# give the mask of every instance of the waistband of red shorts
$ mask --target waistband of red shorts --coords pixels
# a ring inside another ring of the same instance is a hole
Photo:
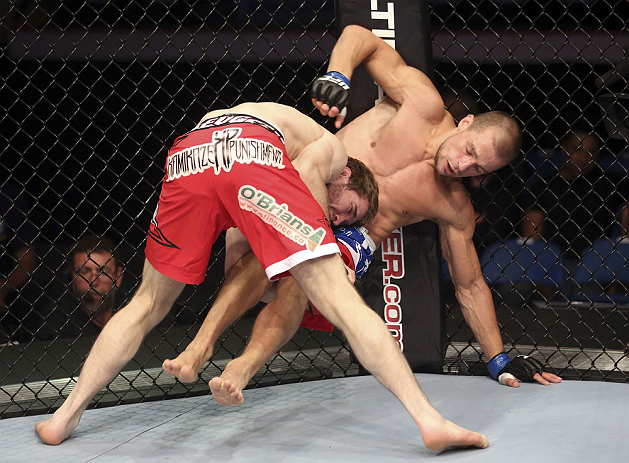
[[[241,113],[227,113],[212,117],[200,122],[192,131],[229,125],[250,124],[261,127],[276,135],[283,145],[285,143],[285,139],[281,130],[275,125],[255,116]]]

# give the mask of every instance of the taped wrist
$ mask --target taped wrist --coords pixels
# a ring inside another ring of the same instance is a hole
[[[489,362],[487,367],[490,374],[494,380],[497,380],[500,372],[511,360],[507,354],[503,352],[503,353],[498,354],[492,358]]]
[[[350,87],[350,80],[343,74],[339,72],[335,71],[331,71],[325,74],[325,75],[339,79],[344,82],[347,86],[347,89],[351,88]]]

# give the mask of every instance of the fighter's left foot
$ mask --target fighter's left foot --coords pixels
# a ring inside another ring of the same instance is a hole
[[[241,387],[240,389],[228,379],[221,377],[212,378],[209,383],[210,389],[215,400],[220,404],[225,406],[238,405],[242,404],[244,400]]]
[[[190,382],[195,382],[198,378],[198,370],[202,367],[206,360],[203,355],[189,348],[188,348],[175,359],[168,359],[164,360],[162,367],[165,372],[177,377],[180,381],[185,383]]]

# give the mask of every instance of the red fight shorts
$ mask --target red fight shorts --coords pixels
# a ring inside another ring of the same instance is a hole
[[[204,280],[213,244],[222,230],[236,227],[243,233],[271,281],[288,275],[289,270],[299,263],[339,252],[334,235],[322,209],[313,197],[288,158],[284,145],[284,136],[275,126],[253,116],[241,114],[225,114],[203,121],[190,132],[176,139],[168,154],[159,202],[150,225],[145,253],[148,260],[160,273],[183,283],[198,284]]]

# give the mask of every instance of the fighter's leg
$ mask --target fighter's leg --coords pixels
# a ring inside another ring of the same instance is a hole
[[[276,296],[260,313],[257,318],[248,344],[243,354],[239,357],[229,362],[220,377],[214,378],[209,383],[213,395],[216,401],[223,405],[240,405],[243,401],[242,391],[256,372],[262,367],[266,360],[290,340],[297,330],[303,317],[308,300],[298,284],[294,278],[284,278],[278,283]]]
[[[57,445],[69,436],[78,424],[84,411],[93,397],[114,378],[137,351],[145,335],[164,318],[183,289],[186,285],[160,274],[149,262],[145,261],[142,282],[137,292],[127,306],[121,310],[107,323],[98,337],[83,367],[76,385],[66,400],[50,419],[38,422],[35,427],[42,441],[48,444]]]
[[[224,265],[225,275],[228,275],[231,269],[243,256],[252,251],[249,243],[246,238],[238,228],[231,228],[226,231],[225,240],[225,258]],[[271,301],[275,297],[276,291],[277,283],[272,283],[268,290],[261,299],[262,302],[267,303]],[[256,301],[257,305],[260,301]]]
[[[263,269],[253,253],[249,252],[234,264],[226,278],[212,307],[195,337],[187,347],[183,353],[173,360],[165,360],[162,366],[164,371],[177,377],[180,381],[191,382],[197,379],[198,371],[205,362],[211,358],[216,341],[222,332],[250,308],[257,304],[268,288],[270,284]]]
[[[430,449],[436,450],[452,446],[468,446],[484,448],[489,445],[485,436],[464,429],[444,419],[431,405],[416,381],[409,366],[380,317],[367,306],[348,281],[341,260],[338,256],[327,256],[304,262],[294,267],[291,271],[312,303],[336,326],[343,330],[355,354],[362,364],[388,389],[399,399],[418,425],[425,445]]]
[[[225,275],[229,274],[232,267],[245,255],[251,251],[251,248],[248,242],[242,233],[236,228],[229,228],[225,234],[225,256],[224,267]]]

